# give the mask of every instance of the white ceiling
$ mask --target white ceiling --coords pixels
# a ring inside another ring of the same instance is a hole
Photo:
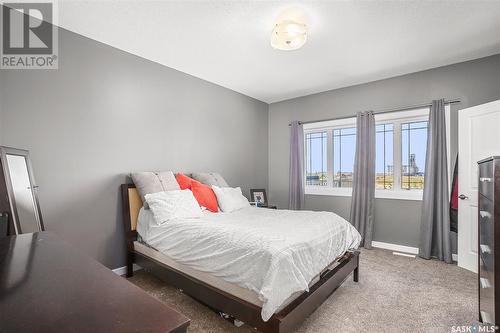
[[[91,38],[269,103],[328,90],[395,76],[500,53],[500,1],[304,1],[300,2],[260,1],[65,1],[59,2],[59,25]],[[295,51],[278,51],[270,47],[269,37],[276,18],[290,9],[303,13],[309,27],[309,40],[302,49]]]

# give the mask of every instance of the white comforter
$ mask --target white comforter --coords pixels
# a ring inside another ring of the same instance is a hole
[[[262,320],[267,321],[282,304],[295,292],[308,290],[309,282],[332,262],[347,251],[358,247],[361,237],[357,230],[347,221],[334,213],[328,212],[278,210],[251,207],[230,213],[205,213],[202,218],[192,219],[172,220],[160,226],[146,222],[145,214],[152,215],[150,211],[141,210],[138,225],[138,232],[146,243],[178,262],[208,273],[255,292],[263,303],[262,310]]]

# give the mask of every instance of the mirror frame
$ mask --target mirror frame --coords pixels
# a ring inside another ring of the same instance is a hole
[[[11,216],[14,228],[15,234],[18,235],[22,233],[22,230],[17,211],[17,207],[14,195],[7,159],[7,155],[12,155],[21,156],[25,158],[29,178],[31,186],[31,190],[35,207],[35,216],[38,223],[39,231],[43,231],[45,230],[43,222],[38,198],[37,191],[38,187],[34,179],[32,166],[28,150],[25,150],[8,147],[0,146],[0,159],[3,169],[11,212]]]

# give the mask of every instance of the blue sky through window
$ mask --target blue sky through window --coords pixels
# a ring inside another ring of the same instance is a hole
[[[394,165],[393,158],[393,153],[394,149],[393,144],[394,134],[393,129],[394,125],[389,123],[390,124],[380,124],[376,126],[376,174],[383,174],[384,172],[388,174],[392,174],[389,169]]]
[[[427,121],[421,122],[406,123],[402,124],[402,165],[408,165],[410,154],[415,154],[415,161],[419,171],[423,173],[425,169],[425,162],[427,135]],[[340,172],[353,172],[353,167],[355,154],[356,134],[356,129],[354,128],[333,129],[333,170],[334,174]],[[306,169],[308,173],[314,173],[327,172],[327,132],[321,132],[306,134]],[[388,167],[394,165],[393,156],[393,124],[379,124],[376,128],[376,173],[381,173],[388,172]]]
[[[428,124],[427,120],[422,122],[418,122],[408,123],[402,124],[402,165],[408,165],[409,155],[411,154],[415,154],[416,165],[418,166],[420,172],[424,173],[425,169],[426,150],[427,138],[427,132]]]
[[[353,172],[353,167],[355,154],[356,142],[356,128],[349,128],[337,129],[333,130],[333,170],[334,176],[340,172]]]

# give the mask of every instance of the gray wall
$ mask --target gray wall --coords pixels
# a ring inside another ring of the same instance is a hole
[[[292,120],[315,120],[341,116],[355,115],[356,111],[385,109],[395,107],[425,103],[437,98],[461,98],[462,104],[452,106],[452,117],[451,121],[452,131],[451,154],[453,162],[457,152],[457,113],[459,109],[500,99],[500,55],[481,59],[360,85],[325,92],[271,104],[269,108],[269,201],[281,207],[287,207],[288,182],[289,132],[288,123]],[[376,199],[376,214],[374,226],[374,240],[410,246],[418,247],[421,202],[383,199]],[[335,211],[345,218],[349,217],[350,197],[317,196],[306,195],[306,209]]]
[[[268,165],[268,105],[264,103],[227,89],[132,55],[61,29],[60,33],[59,70],[12,70],[0,72],[3,84],[1,104],[2,144],[30,150],[36,179],[40,186],[40,199],[45,226],[111,268],[124,266],[124,237],[119,189],[129,172],[143,170],[220,171],[231,185],[241,186],[246,193],[250,187],[267,187]]]
[[[110,267],[118,267],[124,264],[124,245],[118,186],[130,171],[168,169],[186,171],[219,170],[232,185],[241,185],[246,192],[251,187],[267,187],[269,177],[269,200],[283,209],[287,204],[288,182],[288,122],[294,119],[310,120],[349,115],[354,115],[356,111],[422,103],[437,98],[462,98],[462,103],[452,107],[452,157],[457,153],[457,109],[500,99],[500,55],[366,84],[331,91],[267,105],[259,101],[69,32],[60,29],[60,69],[54,71],[34,70],[0,71],[0,144],[30,149],[40,192],[40,199],[46,227]],[[375,240],[418,247],[420,201],[376,199]],[[349,216],[350,197],[306,196],[307,209],[334,211],[345,217]]]

